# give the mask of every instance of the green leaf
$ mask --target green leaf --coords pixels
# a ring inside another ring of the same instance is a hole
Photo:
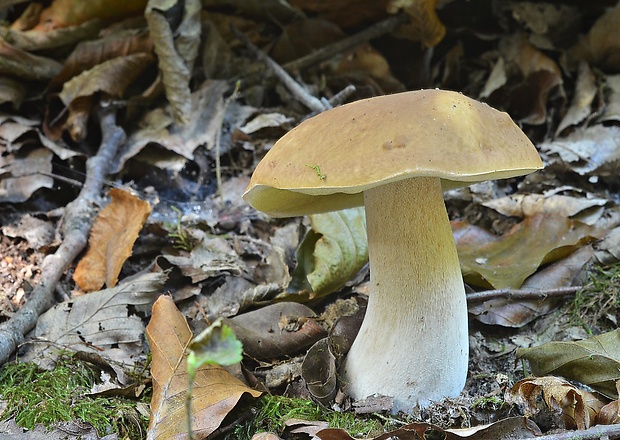
[[[241,361],[243,348],[241,343],[236,337],[231,328],[222,323],[222,319],[220,318],[193,339],[191,343],[188,345],[189,353],[187,361],[187,370],[192,378],[196,371],[201,367],[208,364],[213,365],[232,365]]]
[[[364,207],[312,215],[309,216],[312,229],[305,237],[297,252],[298,265],[293,273],[289,290],[305,290],[313,293],[312,298],[323,296],[338,290],[349,280],[358,273],[368,260],[368,251]]]
[[[537,347],[517,349],[516,357],[528,360],[534,374],[538,376],[542,376],[550,374],[562,376],[570,380],[576,380],[613,399],[617,399],[616,380],[620,379],[620,329],[575,342],[548,342]]]

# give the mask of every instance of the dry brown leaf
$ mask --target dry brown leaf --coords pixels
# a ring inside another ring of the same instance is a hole
[[[145,327],[141,316],[148,314],[155,299],[161,292],[167,277],[163,272],[150,272],[125,280],[116,287],[95,292],[56,305],[40,317],[34,332],[34,337],[40,341],[49,341],[51,344],[33,344],[27,360],[46,363],[53,362],[63,349],[100,355],[107,360],[122,365],[133,366],[143,352],[144,336]]]
[[[147,327],[146,332],[152,352],[151,374],[153,379],[153,396],[151,402],[151,415],[147,435],[147,439],[157,439],[186,438],[186,424],[185,400],[188,383],[186,363],[186,348],[193,336],[185,319],[169,296],[161,296],[153,306],[152,318]],[[197,439],[204,439],[218,428],[220,424],[245,393],[258,397],[261,393],[248,387],[219,366],[207,365],[198,370],[193,388],[192,403],[192,416],[194,433]]]
[[[150,37],[147,31],[143,29],[130,29],[120,31],[106,36],[100,39],[84,41],[77,45],[65,62],[63,69],[50,83],[49,88],[53,91],[70,79],[92,68],[105,61],[121,56],[129,55],[137,53],[152,53],[153,47]]]
[[[521,417],[510,417],[494,423],[471,428],[451,429],[446,429],[427,423],[412,423],[401,427],[393,431],[377,436],[372,440],[418,440],[431,439],[456,440],[463,439],[474,440],[534,438],[542,434],[537,425],[531,420]],[[329,428],[319,431],[315,436],[322,440],[353,440],[353,438],[342,429]]]
[[[452,222],[452,225],[462,270],[466,280],[472,284],[488,287],[489,284],[497,289],[508,288],[519,288],[527,277],[533,274],[541,264],[555,261],[569,254],[581,246],[597,238],[602,232],[594,228],[563,216],[543,213],[528,217],[501,237],[497,237],[482,229],[462,222]]]
[[[556,137],[565,129],[571,126],[578,125],[588,117],[592,115],[592,104],[598,92],[598,86],[596,82],[596,77],[586,62],[583,61],[579,63],[578,77],[575,88],[575,93],[572,100],[571,105],[559,124],[555,133]]]
[[[538,194],[516,194],[491,200],[483,203],[484,206],[491,208],[506,216],[513,216],[522,218],[544,213],[568,217],[581,222],[592,226],[596,225],[603,215],[607,204],[609,204],[609,200],[601,198],[574,197],[560,194],[550,194],[546,195]]]
[[[501,56],[506,62],[506,72],[508,82],[517,80],[521,78],[517,84],[510,87],[502,96],[497,98],[502,101],[497,104],[509,109],[511,114],[521,122],[532,124],[543,124],[547,117],[547,101],[551,92],[559,88],[562,95],[563,76],[556,62],[531,44],[522,32],[502,38],[499,45]]]
[[[586,429],[593,425],[597,415],[605,403],[593,393],[583,391],[566,381],[557,377],[547,376],[535,378],[525,378],[516,383],[506,394],[506,402],[522,405],[526,417],[531,417],[543,413],[557,418],[567,429]]]
[[[63,88],[59,95],[64,104],[68,105],[77,98],[90,96],[98,92],[103,92],[115,97],[121,97],[128,86],[132,84],[142,73],[146,67],[154,61],[154,57],[150,54],[142,53],[128,55],[117,57],[103,62],[64,83]]]
[[[15,154],[5,154],[5,147],[0,145],[0,202],[19,203],[26,201],[37,190],[41,188],[52,188],[53,184],[53,179],[49,175],[52,171],[52,158],[53,154],[48,150],[44,148],[39,148],[29,151],[25,149]]]
[[[620,69],[620,32],[618,32],[618,23],[620,20],[620,2],[615,7],[610,9],[597,20],[592,27],[587,35],[578,42],[569,52],[570,58],[574,61],[584,60],[603,69],[618,72]]]
[[[57,75],[62,69],[62,64],[52,59],[32,54],[14,46],[8,43],[4,39],[0,39],[0,74],[4,74],[18,79],[24,81],[30,80],[41,81],[45,81],[50,79]]]
[[[111,201],[99,214],[94,222],[89,240],[89,248],[86,254],[79,263],[74,273],[73,278],[81,289],[87,292],[98,290],[105,284],[109,287],[115,286],[124,261],[131,255],[133,245],[140,231],[151,211],[149,203],[139,199],[128,192],[120,189],[113,188],[109,193]]]
[[[388,4],[386,8],[389,13],[394,14],[402,10],[410,17],[411,22],[405,24],[398,28],[396,34],[410,39],[416,41],[420,41],[424,47],[432,47],[438,44],[442,40],[445,35],[446,31],[445,27],[440,20],[436,12],[437,0],[389,0]]]
[[[34,29],[40,31],[48,31],[54,29],[77,25],[81,24],[89,20],[96,18],[103,20],[113,20],[141,14],[146,6],[147,0],[90,0],[87,2],[80,0],[54,0],[50,6],[41,12],[38,23]]]
[[[183,18],[177,29],[173,30],[166,16],[169,9],[176,4],[160,0],[151,0],[146,8],[145,15],[157,55],[160,73],[166,92],[166,97],[171,107],[172,113],[176,122],[183,125],[189,124],[191,116],[191,93],[189,82],[193,65],[197,55],[200,36],[200,2],[196,0],[185,1]]]

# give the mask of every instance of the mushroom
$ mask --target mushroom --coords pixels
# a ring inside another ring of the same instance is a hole
[[[278,140],[257,166],[243,197],[253,207],[275,217],[297,216],[364,205],[366,214],[371,280],[368,306],[361,328],[344,362],[342,373],[347,392],[357,400],[376,394],[393,397],[393,411],[410,411],[415,405],[426,406],[431,402],[458,395],[464,387],[468,368],[468,319],[464,287],[455,245],[441,191],[486,180],[515,177],[543,168],[535,147],[507,114],[456,92],[437,90],[420,90],[361,100],[326,111],[305,121]]]

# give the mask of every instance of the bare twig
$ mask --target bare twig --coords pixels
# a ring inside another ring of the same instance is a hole
[[[258,59],[266,64],[276,76],[293,95],[299,101],[314,112],[321,112],[327,109],[323,102],[308,92],[283,69],[280,65],[254,45],[244,34],[233,26],[230,27],[235,35]]]
[[[66,207],[63,222],[63,241],[54,254],[47,256],[42,263],[41,274],[39,283],[32,292],[28,300],[10,320],[0,325],[0,364],[7,362],[12,354],[23,341],[24,335],[34,328],[40,315],[49,309],[53,304],[53,292],[58,282],[69,266],[86,245],[94,214],[93,205],[100,200],[100,194],[110,167],[118,149],[125,139],[125,132],[116,125],[115,115],[116,107],[109,106],[100,110],[100,122],[103,138],[97,155],[87,160],[86,167],[86,179],[78,197]]]
[[[538,440],[586,440],[609,439],[616,439],[620,438],[620,424],[615,424],[613,425],[599,425],[583,430],[570,430],[557,433],[534,437]]]
[[[470,305],[493,299],[501,298],[510,299],[521,300],[544,299],[552,297],[560,297],[574,294],[585,286],[570,286],[568,287],[562,287],[554,289],[538,290],[516,289],[505,289],[491,290],[467,294],[467,303]]]
[[[298,70],[314,65],[331,58],[336,55],[341,54],[361,44],[389,33],[402,24],[407,23],[410,19],[405,13],[399,15],[391,16],[351,36],[317,50],[303,57],[285,64],[282,66],[286,71],[290,72]]]
[[[216,167],[215,171],[216,175],[217,189],[221,200],[223,200],[224,194],[223,196],[221,173],[221,158],[220,154],[221,144],[221,136],[223,128],[224,118],[223,116],[221,122],[216,133],[215,140],[215,163]],[[237,81],[235,88],[233,92],[224,102],[224,107],[222,111],[223,115],[225,115],[227,109],[231,102],[235,100],[239,96],[240,81]]]

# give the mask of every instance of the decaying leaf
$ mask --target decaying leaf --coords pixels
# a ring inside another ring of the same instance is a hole
[[[549,342],[536,347],[517,349],[517,357],[525,359],[529,361],[533,374],[540,376],[551,374],[558,375],[587,385],[609,398],[618,399],[616,381],[620,379],[620,329],[579,341],[569,341],[565,342],[557,341]]]
[[[576,130],[567,136],[553,141],[540,143],[539,147],[542,152],[547,154],[552,162],[560,160],[568,165],[572,170],[581,175],[588,175],[594,173],[600,176],[617,175],[620,161],[620,127],[614,126],[594,125],[584,129]]]
[[[563,379],[551,376],[526,378],[519,381],[507,392],[505,398],[507,402],[520,405],[523,409],[525,416],[529,418],[542,414],[549,415],[554,419],[559,426],[570,429],[586,429],[593,425],[597,415],[605,403],[593,393],[581,390]]]
[[[23,80],[45,81],[50,79],[57,75],[62,69],[62,64],[52,59],[32,54],[23,50],[13,46],[2,39],[0,42],[0,74],[2,74]]]
[[[473,440],[534,438],[542,434],[538,426],[531,420],[521,417],[511,417],[494,423],[471,428],[453,429],[444,429],[428,423],[413,423],[373,438],[372,440],[412,440],[441,438],[445,440],[455,440],[464,439]],[[329,428],[320,431],[315,435],[321,440],[355,440],[342,429]]]
[[[575,92],[572,100],[571,105],[556,129],[556,136],[568,127],[577,125],[583,121],[592,114],[592,104],[597,94],[598,90],[595,76],[587,63],[583,60],[579,65],[579,69]]]
[[[52,152],[44,148],[39,148],[29,151],[25,150],[16,154],[3,154],[4,147],[0,146],[0,202],[4,202],[19,203],[28,200],[34,192],[41,188],[51,188],[53,185],[53,179],[49,175],[52,171]]]
[[[601,233],[589,226],[560,215],[537,214],[522,221],[501,237],[497,237],[482,229],[462,222],[452,222],[452,225],[462,270],[465,279],[472,284],[484,286],[489,284],[495,288],[519,288],[527,277],[533,274],[541,264],[554,261],[569,254],[579,247],[591,241]]]
[[[616,4],[616,6],[610,9],[600,17],[594,24],[587,35],[583,38],[570,50],[569,54],[573,60],[584,60],[604,70],[616,71],[620,70],[620,34],[617,28],[620,17],[620,4]]]
[[[104,284],[109,287],[113,287],[117,282],[122,266],[127,258],[131,255],[134,242],[151,211],[150,204],[123,190],[114,188],[109,193],[112,201],[101,211],[94,222],[89,240],[89,248],[86,254],[80,261],[74,273],[73,278],[82,290],[89,292],[100,289]]]
[[[226,321],[244,345],[244,351],[254,359],[272,359],[288,356],[309,346],[326,336],[326,332],[316,321],[316,316],[312,310],[303,304],[288,302],[283,302],[270,305],[256,310],[241,314]]]
[[[175,121],[182,125],[189,123],[191,115],[190,97],[191,93],[189,83],[193,65],[197,54],[200,36],[200,1],[192,0],[183,3],[184,7],[183,18],[177,28],[173,29],[166,16],[168,10],[176,4],[160,0],[150,0],[145,12],[150,34],[153,40],[157,56],[162,79]]]
[[[181,438],[186,431],[185,395],[187,391],[188,381],[186,349],[193,336],[183,315],[179,312],[171,298],[167,296],[162,296],[154,303],[152,317],[145,331],[152,351],[151,373],[153,380],[153,396],[151,402],[151,415],[147,435],[147,439],[158,439]],[[196,438],[205,438],[218,428],[220,424],[245,393],[257,397],[262,393],[250,388],[219,366],[209,365],[201,368],[197,371],[194,383],[192,397],[192,424]]]
[[[127,87],[137,79],[148,65],[154,61],[153,56],[144,52],[117,57],[103,62],[84,72],[64,83],[63,88],[59,95],[64,104],[68,105],[78,98],[90,96],[98,92],[103,92],[115,97],[121,97]]]
[[[478,304],[471,304],[468,308],[469,313],[481,322],[486,324],[517,328],[526,325],[538,317],[545,315],[556,309],[565,302],[563,298],[549,297],[544,299],[518,300],[513,300],[509,298],[501,298],[491,299]],[[538,271],[525,280],[521,288],[526,290],[541,291],[573,285],[575,280],[585,267],[591,260],[594,251],[590,244],[579,249],[568,256]]]
[[[569,217],[582,223],[592,226],[596,224],[603,214],[605,210],[605,206],[609,204],[609,200],[601,198],[591,198],[581,197],[581,198],[558,194],[515,194],[495,199],[482,203],[485,206],[493,209],[506,216],[513,216],[522,218],[531,216],[542,213]]]
[[[228,88],[228,83],[224,81],[206,81],[191,96],[188,102],[191,108],[188,114],[189,123],[182,126],[175,126],[172,109],[167,110],[158,108],[146,113],[138,125],[138,129],[129,134],[129,138],[113,167],[114,172],[119,172],[127,160],[135,156],[149,144],[159,145],[189,160],[194,158],[193,152],[199,146],[203,146],[210,151],[215,145],[215,140],[221,128],[225,113],[223,95]],[[147,152],[147,156],[153,156],[154,152],[152,148]]]
[[[310,297],[319,297],[335,291],[340,288],[357,273],[368,262],[368,254],[364,208],[353,208],[329,213],[310,215],[309,217],[312,228],[308,233],[298,251],[297,257],[298,265],[293,274],[293,279],[288,290],[305,290],[310,293]]]
[[[78,25],[94,18],[111,20],[140,14],[144,10],[147,0],[92,0],[87,3],[77,0],[54,0],[50,6],[41,12],[39,19],[39,24],[34,28],[39,31],[48,31],[52,29]]]
[[[131,366],[143,349],[144,326],[142,318],[134,312],[148,313],[156,296],[160,294],[167,276],[163,273],[147,273],[124,282],[113,288],[99,291],[78,297],[70,301],[66,301],[55,306],[39,318],[34,334],[37,339],[51,343],[50,347],[34,345],[36,351],[32,357],[39,359],[42,351],[49,357],[55,356],[61,348],[77,351],[97,353],[107,359]]]

